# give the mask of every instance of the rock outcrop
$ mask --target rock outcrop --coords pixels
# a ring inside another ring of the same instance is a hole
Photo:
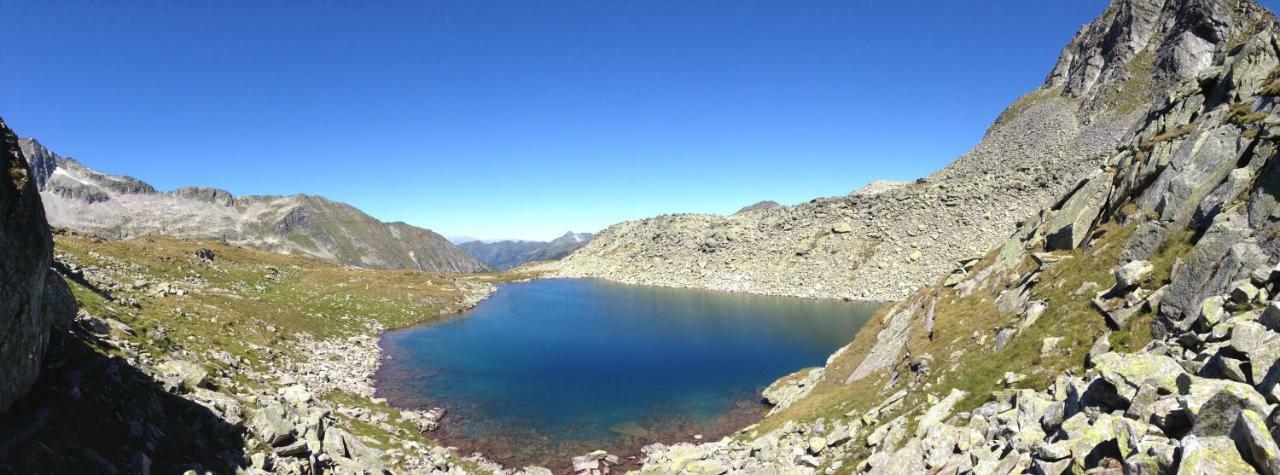
[[[124,239],[150,234],[160,234],[189,239],[216,239],[240,245],[278,252],[305,255],[347,265],[375,268],[402,268],[454,273],[480,272],[489,269],[434,232],[400,222],[384,223],[349,205],[310,195],[237,197],[224,190],[202,187],[186,187],[163,193],[137,178],[102,174],[76,161],[51,152],[34,139],[20,139],[21,148],[31,159],[34,175],[49,221],[53,225],[115,239]]]
[[[6,172],[0,183],[0,363],[0,414],[6,412],[15,401],[24,395],[38,376],[55,322],[65,328],[76,309],[75,301],[66,285],[57,274],[50,270],[52,259],[52,238],[37,189],[38,171],[33,171],[20,150],[17,138],[0,118],[0,168]]]

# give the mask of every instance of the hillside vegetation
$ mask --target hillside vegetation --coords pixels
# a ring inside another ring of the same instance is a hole
[[[109,473],[122,466],[136,473],[149,465],[168,473],[185,468],[231,473],[237,466],[299,474],[310,466],[372,470],[379,466],[399,472],[411,469],[482,470],[489,463],[467,461],[432,444],[422,430],[433,418],[424,412],[395,410],[373,396],[371,377],[378,364],[377,336],[380,331],[435,320],[468,308],[489,293],[495,276],[451,277],[417,271],[360,269],[217,243],[149,236],[125,241],[112,241],[65,232],[56,237],[56,267],[67,279],[82,309],[68,333],[56,337],[58,347],[34,393],[3,418],[0,431],[0,470],[22,473]],[[311,458],[290,455],[309,451]]]

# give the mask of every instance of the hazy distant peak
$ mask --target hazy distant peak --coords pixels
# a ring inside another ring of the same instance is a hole
[[[773,200],[763,200],[739,209],[735,214],[747,213],[752,211],[781,208],[783,206]]]
[[[590,233],[576,233],[569,231],[563,235],[549,242],[554,243],[584,243],[590,241],[593,235]]]
[[[472,257],[489,266],[501,270],[511,269],[530,262],[561,259],[590,242],[595,236],[591,233],[575,233],[571,231],[551,241],[537,241],[515,240],[491,241],[476,240],[460,243],[458,246]]]

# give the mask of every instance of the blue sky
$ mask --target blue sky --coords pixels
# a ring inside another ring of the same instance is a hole
[[[351,203],[383,220],[401,220],[452,235],[549,239],[568,230],[592,232],[618,221],[674,212],[728,213],[764,198],[787,204],[849,192],[874,179],[913,179],[935,170],[973,146],[1005,105],[1040,84],[1073,33],[1105,8],[1105,0],[924,2],[918,1],[642,1],[167,2],[0,1],[0,115],[22,136],[35,136],[59,154],[74,156],[102,171],[137,176],[165,190],[192,183],[220,187],[238,194],[319,194]]]

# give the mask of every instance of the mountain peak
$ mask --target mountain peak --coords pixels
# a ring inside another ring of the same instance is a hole
[[[278,252],[301,254],[344,264],[375,268],[411,268],[443,272],[479,272],[487,269],[432,231],[398,222],[385,223],[348,204],[315,195],[299,194],[284,196],[259,195],[238,197],[223,189],[190,186],[163,193],[139,179],[121,175],[107,175],[51,152],[36,140],[28,138],[19,142],[24,154],[29,158],[49,221],[59,226],[112,238],[128,238],[149,234],[162,234],[180,238],[215,239]]]
[[[1124,104],[1127,95],[1144,94],[1155,97],[1168,86],[1195,77],[1212,65],[1215,57],[1247,35],[1272,27],[1275,23],[1274,15],[1253,1],[1203,0],[1114,0],[1103,13],[1092,22],[1082,27],[1062,52],[1055,66],[1045,81],[1044,88],[1059,88],[1064,96],[1083,99],[1084,107],[1092,109],[1110,109]]]
[[[44,189],[46,183],[52,175],[58,164],[62,158],[51,152],[37,140],[30,137],[19,139],[19,148],[27,160],[31,168],[34,180],[38,189]]]

